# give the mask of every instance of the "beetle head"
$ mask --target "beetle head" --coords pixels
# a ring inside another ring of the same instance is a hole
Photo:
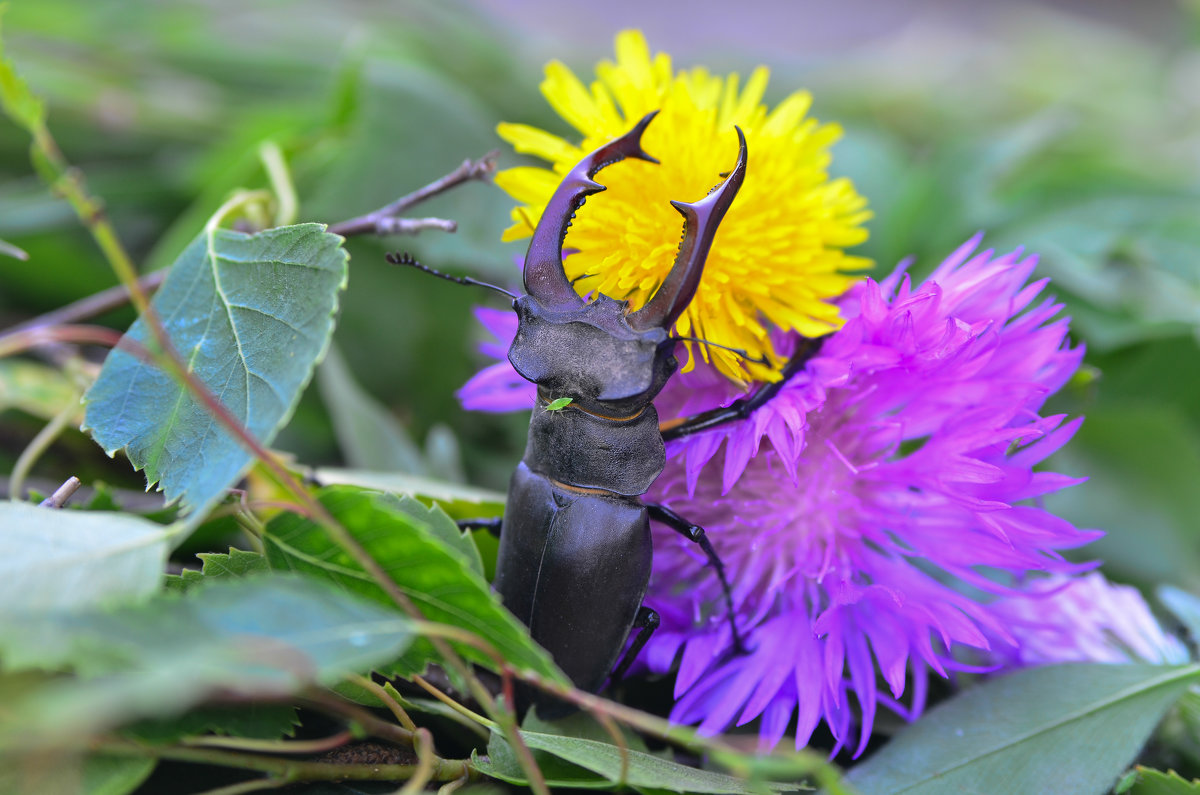
[[[629,314],[627,302],[600,295],[590,302],[583,301],[567,278],[562,263],[562,244],[575,212],[590,195],[605,189],[591,178],[603,167],[629,157],[658,163],[641,149],[640,136],[658,111],[644,117],[629,132],[587,156],[568,173],[548,203],[534,234],[525,262],[524,281],[528,294],[513,301],[519,318],[519,329],[509,352],[510,362],[523,377],[554,393],[573,396],[583,409],[620,417],[638,412],[652,401],[678,366],[673,353],[676,340],[667,333],[694,297],[715,232],[744,180],[747,155],[744,135],[737,129],[740,144],[737,164],[720,185],[696,203],[671,202],[684,218],[684,232],[673,266],[649,302],[639,311]]]

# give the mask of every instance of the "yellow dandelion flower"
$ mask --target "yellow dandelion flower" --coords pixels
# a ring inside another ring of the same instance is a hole
[[[557,113],[583,136],[579,145],[529,125],[502,123],[497,132],[517,150],[549,161],[551,168],[517,167],[496,174],[496,183],[518,201],[505,241],[530,236],[561,177],[587,153],[624,133],[648,111],[661,111],[642,139],[644,150],[661,160],[659,165],[630,159],[606,168],[599,179],[608,190],[591,198],[577,213],[565,245],[576,252],[565,259],[565,269],[581,294],[595,291],[630,302],[632,311],[646,304],[670,269],[679,241],[681,220],[668,200],[694,201],[704,196],[737,159],[736,124],[745,131],[750,161],[744,184],[717,233],[696,295],[674,332],[739,349],[772,362],[771,367],[757,365],[727,351],[699,344],[700,353],[733,380],[776,380],[781,363],[768,334],[772,327],[817,337],[841,327],[843,321],[831,301],[857,280],[850,272],[870,266],[870,262],[842,251],[866,239],[867,204],[847,179],[829,180],[830,148],[842,130],[806,117],[812,99],[807,92],[795,92],[770,112],[762,103],[769,70],[759,66],[742,87],[736,74],[720,77],[701,68],[675,73],[668,54],[651,55],[641,31],[629,30],[617,34],[615,62],[604,61],[596,66],[597,81],[586,87],[563,63],[548,63],[541,91]]]

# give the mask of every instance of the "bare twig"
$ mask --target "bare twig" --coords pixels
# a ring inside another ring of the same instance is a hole
[[[59,509],[64,507],[66,503],[70,498],[82,485],[81,481],[75,476],[71,476],[51,495],[45,499],[40,503],[40,507],[46,507]]]
[[[100,752],[124,756],[155,757],[198,764],[208,764],[262,772],[281,779],[316,781],[364,780],[385,781],[407,781],[419,772],[419,765],[387,764],[339,764],[320,761],[305,761],[228,751],[223,749],[144,745],[136,742],[114,738],[93,741],[92,748]],[[429,781],[455,781],[471,771],[469,760],[434,759],[433,770],[428,773]]]
[[[8,329],[6,334],[46,326],[76,323],[122,306],[130,301],[130,290],[124,285],[116,285],[39,316],[30,319]],[[138,285],[147,294],[154,292],[162,284],[169,270],[164,268],[138,278]]]
[[[43,427],[39,431],[18,457],[10,476],[10,487],[13,499],[21,499],[24,491],[24,483],[35,463],[66,429],[78,412],[78,404],[74,403],[65,407]],[[64,496],[64,501],[78,486],[78,480],[75,486]],[[59,488],[60,492],[67,484]]]
[[[367,234],[381,235],[396,234],[413,234],[427,228],[440,228],[450,232],[455,231],[455,222],[436,218],[414,219],[399,219],[399,215],[415,205],[465,182],[475,180],[488,180],[495,171],[499,150],[493,150],[477,160],[466,160],[452,172],[405,196],[388,205],[367,214],[329,226],[328,231],[346,237]]]
[[[395,698],[383,687],[373,681],[368,677],[359,675],[349,675],[346,680],[369,691],[384,704],[402,726],[410,732],[416,732],[417,727],[411,718]]]

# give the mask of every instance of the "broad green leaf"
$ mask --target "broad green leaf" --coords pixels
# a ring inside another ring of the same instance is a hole
[[[0,746],[58,743],[134,719],[177,715],[209,698],[277,700],[313,684],[334,684],[348,673],[365,671],[399,657],[413,639],[412,623],[406,617],[313,580],[288,575],[273,574],[241,579],[215,579],[179,595],[165,594],[148,603],[119,610],[0,619],[0,657],[8,669],[73,670],[77,677],[48,681],[11,704],[0,718]]]
[[[429,472],[420,450],[394,416],[367,393],[356,381],[337,348],[332,347],[317,371],[317,383],[324,403],[332,420],[342,454],[351,467],[371,470],[394,471],[427,477]]]
[[[992,794],[1041,792],[1104,793],[1110,789],[1135,756],[1170,705],[1200,674],[1200,665],[1174,666],[1073,664],[1019,671],[976,686],[933,709],[847,775],[846,781],[863,795],[890,793],[954,793],[982,791]]]
[[[476,573],[483,577],[484,568],[479,552],[474,543],[470,532],[464,532],[436,503],[428,507],[411,496],[406,495],[396,496],[387,494],[386,499],[389,505],[421,524],[443,544],[450,549],[455,550]]]
[[[320,467],[313,471],[313,479],[324,485],[349,485],[396,494],[406,494],[434,500],[455,518],[479,518],[495,516],[502,514],[506,496],[502,493],[470,486],[397,473]]]
[[[130,514],[49,509],[23,502],[0,502],[0,614],[50,610],[92,609],[99,603],[136,600],[150,596],[159,586],[166,561],[170,529]]]
[[[302,224],[249,235],[214,227],[205,230],[179,257],[153,302],[178,354],[240,424],[265,445],[288,418],[329,341],[339,292],[345,284],[347,256],[337,236],[325,233],[319,224]],[[252,456],[187,388],[161,369],[118,347],[110,353],[97,381],[87,394],[86,426],[110,456],[123,449],[135,467],[144,470],[149,484],[159,484],[170,500],[181,499],[184,509],[201,513],[222,497],[252,463]],[[144,319],[137,320],[126,336],[147,346],[153,339]]]
[[[1128,791],[1132,795],[1200,795],[1200,780],[1195,779],[1188,781],[1173,770],[1165,772],[1145,767],[1138,766],[1136,770],[1136,779],[1133,785]]]
[[[550,786],[595,789],[610,789],[621,780],[621,749],[609,742],[522,730],[521,736],[532,750]],[[633,787],[684,793],[753,793],[793,791],[805,788],[800,785],[743,780],[728,775],[690,767],[639,750],[628,750],[628,771],[623,783]],[[484,774],[515,784],[528,783],[511,750],[499,733],[493,733],[488,749],[488,759],[475,759],[475,766]]]
[[[322,489],[319,499],[339,523],[349,531],[418,608],[426,619],[466,629],[490,644],[508,663],[520,669],[531,670],[558,682],[567,682],[545,652],[535,645],[524,626],[503,607],[478,570],[477,563],[461,551],[460,541],[448,542],[406,510],[399,510],[388,496],[345,486]],[[343,550],[334,544],[320,526],[295,514],[283,514],[269,522],[264,540],[271,568],[291,570],[328,580],[347,591],[369,597],[380,604],[394,605],[380,586]],[[427,641],[419,641],[389,672],[418,674],[435,655]],[[458,653],[485,666],[495,667],[495,661],[473,646],[454,643]]]
[[[198,571],[194,569],[186,569],[179,575],[170,575],[164,578],[164,585],[169,590],[184,591],[209,579],[224,577],[239,578],[268,572],[269,568],[264,557],[257,553],[231,548],[228,553],[200,553],[196,555],[202,562],[202,568]]]
[[[47,420],[51,419],[73,404],[77,406],[82,417],[82,407],[79,403],[79,390],[66,375],[59,370],[40,363],[18,359],[0,359],[0,410],[17,409]]]

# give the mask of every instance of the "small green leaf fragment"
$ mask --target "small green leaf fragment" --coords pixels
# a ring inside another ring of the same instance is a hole
[[[1125,778],[1132,776],[1133,780],[1125,791],[1132,795],[1200,795],[1200,780],[1193,779],[1189,781],[1171,769],[1165,772],[1150,768],[1139,766]],[[1120,791],[1115,788],[1114,792]]]

